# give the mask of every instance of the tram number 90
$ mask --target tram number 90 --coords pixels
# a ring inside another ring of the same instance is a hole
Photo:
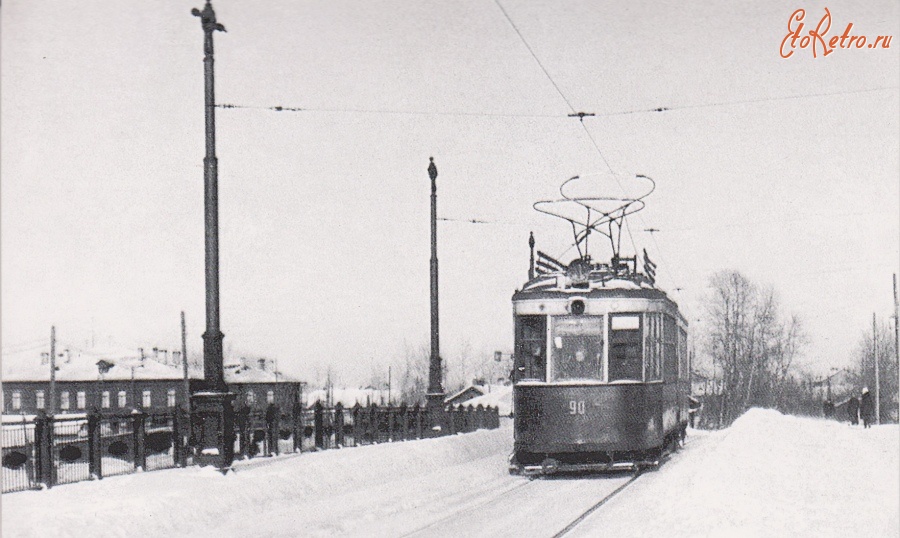
[[[579,401],[573,400],[569,400],[569,415],[585,415],[586,408],[585,401],[581,400]]]

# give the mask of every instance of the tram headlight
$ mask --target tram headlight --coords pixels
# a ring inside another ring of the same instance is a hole
[[[573,300],[570,304],[570,312],[575,315],[580,315],[584,314],[585,310],[585,305],[584,301],[580,300]]]

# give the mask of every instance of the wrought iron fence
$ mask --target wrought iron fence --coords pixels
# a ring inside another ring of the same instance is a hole
[[[94,413],[51,416],[44,414],[4,422],[2,433],[2,489],[5,493],[130,473],[140,469],[147,471],[192,465],[189,419],[182,409],[148,414],[136,411],[123,414]],[[235,410],[235,454],[239,458],[328,449],[419,439],[500,427],[498,409],[493,407],[449,406],[433,418],[438,424],[431,425],[426,409],[418,405],[380,406],[374,404],[346,409],[339,404],[328,409],[319,402],[307,410],[298,404],[284,411],[273,404],[263,410],[244,408]]]
[[[35,462],[34,423],[23,416],[20,420],[4,421],[2,425],[2,491],[7,492],[27,490],[35,488],[37,483],[35,479]]]

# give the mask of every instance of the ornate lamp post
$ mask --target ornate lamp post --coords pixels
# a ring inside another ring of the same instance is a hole
[[[223,335],[219,327],[219,296],[217,162],[215,151],[215,120],[213,31],[225,31],[224,26],[217,22],[215,12],[208,0],[202,10],[193,9],[192,14],[200,18],[204,35],[205,117],[206,154],[204,161],[205,210],[206,331],[202,336],[204,343],[204,390],[192,395],[193,424],[194,438],[199,444],[197,457],[200,464],[210,464],[224,470],[232,464],[234,435],[232,401],[234,396],[228,392],[224,379],[222,344]]]
[[[428,171],[431,182],[431,249],[430,272],[431,322],[431,346],[429,372],[429,383],[426,395],[426,405],[428,412],[429,422],[432,427],[443,423],[444,392],[441,379],[441,360],[439,352],[438,275],[437,242],[436,183],[437,169],[431,156]]]

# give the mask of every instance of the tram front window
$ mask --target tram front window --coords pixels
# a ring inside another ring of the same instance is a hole
[[[546,343],[546,316],[516,316],[516,340],[515,367],[512,378],[517,381],[523,379],[534,379],[544,381],[546,369],[545,353]]]
[[[610,315],[609,381],[642,381],[642,354],[641,321],[639,314],[631,314],[627,315]]]
[[[553,380],[582,379],[603,380],[603,316],[566,316],[553,319],[551,353],[553,363],[552,374]]]

